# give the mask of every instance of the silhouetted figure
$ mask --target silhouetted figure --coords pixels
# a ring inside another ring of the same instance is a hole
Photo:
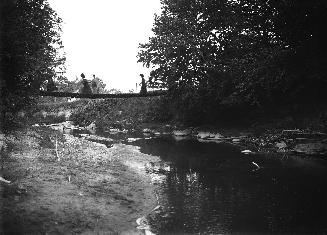
[[[143,95],[147,94],[147,90],[146,83],[144,77],[143,73],[142,75],[141,73],[140,75],[142,79],[141,86],[140,94]]]
[[[80,89],[80,93],[85,94],[92,94],[92,91],[88,82],[86,78],[85,80],[85,76],[82,72],[81,76],[82,78],[82,84],[83,86],[81,90]]]
[[[91,88],[94,94],[95,93],[99,93],[98,86],[96,82],[96,78],[94,74],[93,75],[93,80],[91,82]]]

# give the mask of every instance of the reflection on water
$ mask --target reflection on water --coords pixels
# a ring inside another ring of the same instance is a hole
[[[270,155],[243,155],[238,147],[223,143],[201,143],[191,139],[175,139],[170,137],[145,138],[141,133],[87,133],[111,138],[115,142],[120,142],[139,146],[141,152],[158,156],[162,159],[162,163],[149,163],[146,167],[147,172],[151,175],[154,184],[158,186],[157,194],[162,210],[153,212],[149,219],[154,229],[157,234],[252,234],[280,233],[287,234],[327,234],[327,174],[326,167],[311,160],[287,156],[283,158]],[[74,130],[71,134],[78,135],[86,131]],[[253,163],[260,166],[259,170]]]
[[[149,173],[164,176],[158,183],[159,188],[158,192],[159,202],[163,207],[162,212],[151,215],[152,223],[157,233],[161,234],[184,233],[224,234],[237,233],[243,234],[264,233],[327,233],[327,179],[326,169],[309,161],[292,158],[286,158],[282,159],[271,156],[256,155],[250,156],[242,155],[237,147],[228,144],[200,143],[193,140],[186,140],[176,141],[171,138],[156,138],[147,140],[138,140],[132,144],[140,146],[142,152],[149,154],[160,156],[163,162],[160,166],[153,164],[148,166]],[[257,163],[261,168],[257,171],[252,162]]]

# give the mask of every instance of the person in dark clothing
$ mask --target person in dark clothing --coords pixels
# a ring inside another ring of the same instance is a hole
[[[147,90],[146,83],[144,77],[143,73],[142,75],[141,73],[140,75],[142,79],[141,86],[140,94],[143,95],[147,94]]]
[[[83,72],[81,75],[82,79],[82,83],[83,87],[81,88],[80,93],[85,94],[92,94],[92,91],[88,82],[86,78],[85,80],[85,76]]]

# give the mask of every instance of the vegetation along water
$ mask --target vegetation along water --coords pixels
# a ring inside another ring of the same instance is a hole
[[[131,90],[132,95],[117,95],[122,92],[112,87],[108,88],[104,80],[94,75],[89,81],[83,72],[77,79],[66,77],[65,50],[61,36],[63,21],[46,0],[2,0],[0,7],[0,234],[228,234],[326,234],[327,208],[327,172],[326,168],[327,144],[327,69],[327,34],[324,28],[327,16],[327,4],[324,0],[302,1],[249,1],[161,0],[161,13],[154,16],[152,35],[146,42],[140,42],[135,63],[139,62],[150,71],[148,76],[141,74],[141,91]],[[65,97],[73,93],[80,93],[91,99]],[[99,94],[109,94],[115,98],[103,99]],[[148,96],[155,91],[158,96]]]

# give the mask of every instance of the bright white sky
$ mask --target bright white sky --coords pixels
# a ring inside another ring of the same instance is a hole
[[[69,80],[73,80],[83,72],[87,79],[91,79],[93,74],[102,79],[107,85],[107,89],[115,88],[124,91],[135,89],[135,82],[140,83],[141,81],[139,74],[142,73],[148,78],[149,70],[137,62],[138,43],[145,43],[152,34],[151,29],[154,22],[154,13],[160,14],[160,0],[48,0],[51,6],[63,20],[63,29],[62,38],[67,59],[66,63],[67,71],[66,75]]]

